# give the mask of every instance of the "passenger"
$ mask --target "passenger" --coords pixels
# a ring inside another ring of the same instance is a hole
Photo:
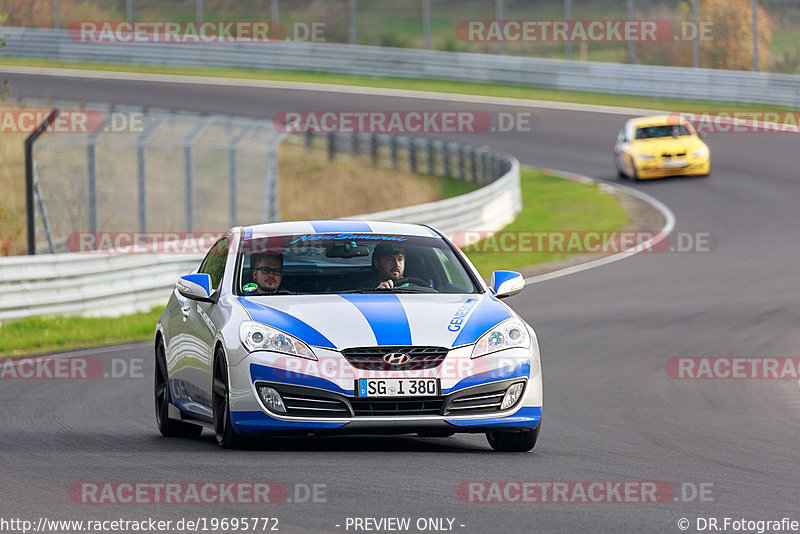
[[[253,255],[252,260],[252,273],[253,279],[257,287],[257,294],[273,294],[279,291],[283,278],[283,255],[279,253],[271,254],[263,254]]]

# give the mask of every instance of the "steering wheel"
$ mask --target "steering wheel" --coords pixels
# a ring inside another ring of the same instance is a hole
[[[394,287],[397,287],[406,283],[407,283],[427,288],[431,288],[430,283],[420,278],[414,277],[403,277],[393,281]]]

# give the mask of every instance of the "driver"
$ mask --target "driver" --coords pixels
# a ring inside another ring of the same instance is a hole
[[[377,273],[378,284],[376,289],[391,289],[395,287],[395,281],[402,279],[404,276],[405,262],[406,254],[404,248],[395,243],[381,243],[376,246],[373,252],[372,261],[373,267]]]

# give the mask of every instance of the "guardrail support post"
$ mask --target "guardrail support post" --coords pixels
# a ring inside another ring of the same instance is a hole
[[[436,175],[435,174],[434,165],[434,149],[433,140],[429,139],[426,144],[427,173],[432,176]]]
[[[417,165],[418,167],[416,148],[413,138],[409,138],[408,142],[409,160],[411,171],[413,173],[418,173]]]
[[[396,136],[392,135],[390,137],[390,154],[392,167],[395,169],[398,167],[397,140]]]
[[[334,132],[330,132],[328,135],[328,159],[332,162],[335,158],[336,141]]]
[[[465,163],[467,151],[467,147],[463,145],[459,145],[457,155],[458,158],[459,172],[458,178],[462,181],[467,181],[466,171],[465,167],[466,163]]]
[[[370,152],[373,166],[378,168],[379,158],[379,154],[378,150],[379,148],[377,134],[373,133],[370,136]]]
[[[472,180],[473,184],[478,182],[478,149],[473,149],[471,153],[471,160]]]
[[[452,178],[451,172],[450,155],[449,143],[445,140],[442,145],[443,175],[448,178]]]

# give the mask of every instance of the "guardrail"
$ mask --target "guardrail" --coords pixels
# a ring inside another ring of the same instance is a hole
[[[0,258],[0,321],[36,315],[76,314],[110,316],[146,310],[165,303],[178,277],[196,269],[203,254],[130,254],[89,252]],[[318,136],[305,134],[289,136],[291,140],[312,150],[319,149],[334,157],[341,153],[370,154],[373,165],[407,166],[409,170],[422,174],[452,177],[483,186],[467,194],[425,204],[347,218],[369,220],[388,220],[429,224],[449,235],[464,229],[497,230],[513,220],[521,208],[519,162],[511,156],[491,153],[485,148],[428,139],[385,135],[333,134]]]
[[[296,70],[360,75],[439,79],[476,82],[493,82],[561,90],[575,90],[627,95],[644,95],[685,99],[768,104],[800,108],[800,76],[783,74],[691,68],[589,62],[354,45],[297,42],[169,44],[147,43],[84,43],[71,41],[66,31],[22,28],[2,28],[8,44],[1,50],[3,55],[79,61],[97,61],[162,65],[240,67],[274,70]]]

